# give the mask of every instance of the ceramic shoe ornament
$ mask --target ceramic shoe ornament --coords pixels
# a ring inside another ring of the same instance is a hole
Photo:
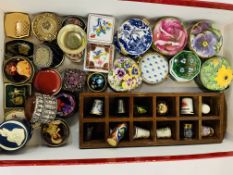
[[[15,151],[20,149],[24,147],[27,142],[31,137],[31,129],[29,124],[24,121],[13,120],[9,120],[7,121],[6,121],[1,124],[0,125],[0,148],[6,151]]]
[[[211,22],[207,21],[202,21],[193,25],[190,32],[189,41],[189,46],[190,50],[194,51],[199,57],[204,58],[209,58],[214,56],[218,54],[222,46],[223,42],[223,38],[221,33],[220,30],[216,29]]]
[[[156,84],[161,82],[165,79],[167,78],[168,72],[168,63],[165,57],[157,53],[147,53],[140,59],[139,66],[140,68],[142,73],[142,77],[143,81],[149,84]]]
[[[111,16],[100,15],[94,14],[89,14],[88,17],[88,22],[87,35],[88,41],[98,43],[106,43],[111,44],[113,40],[114,30],[115,22],[115,18]]]
[[[141,71],[139,67],[136,63],[135,61],[130,58],[126,57],[122,57],[117,59],[114,61],[113,69],[111,70],[110,71],[108,75],[108,82],[111,88],[115,90],[116,91],[120,91],[120,92],[133,90],[134,89],[140,86],[142,82],[141,73]]]
[[[117,37],[118,43],[120,47],[121,52],[125,55],[134,56],[139,56],[143,54],[151,47],[152,41],[152,33],[151,29],[149,25],[150,25],[148,21],[136,18],[132,18],[130,19],[129,19],[123,23],[121,25],[117,33]]]
[[[181,51],[170,60],[170,73],[171,75],[176,81],[181,82],[185,82],[193,80],[199,73],[201,68],[201,61],[198,56],[191,51]]]
[[[220,91],[224,90],[229,87],[232,81],[233,77],[233,72],[228,61],[224,58],[220,57],[214,57],[209,59],[204,62],[201,68],[200,75],[200,79],[202,84],[206,89],[214,91]]]
[[[153,30],[153,46],[152,44],[153,49],[160,53],[164,55],[171,56],[172,56],[183,50],[187,43],[188,35],[186,30],[183,24],[178,18],[172,17],[164,17],[166,18],[162,18],[158,21],[156,23]]]

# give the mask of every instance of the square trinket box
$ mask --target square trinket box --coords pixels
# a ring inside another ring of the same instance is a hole
[[[99,72],[108,73],[109,71],[112,67],[114,54],[114,45],[111,44],[109,45],[104,44],[88,43],[87,48],[87,54],[84,61],[84,70],[87,71],[92,71]]]
[[[88,17],[88,22],[87,35],[88,41],[93,42],[110,43],[114,42],[113,41],[113,37],[114,33],[115,20],[114,17],[110,16],[99,15],[95,14],[89,14]]]
[[[18,108],[24,108],[24,105],[27,97],[31,95],[31,84],[18,85],[14,85],[10,83],[6,83],[8,84],[5,84],[5,99],[4,101],[5,109]]]

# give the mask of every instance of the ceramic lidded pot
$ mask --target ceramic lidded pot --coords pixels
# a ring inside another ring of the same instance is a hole
[[[149,84],[156,84],[161,82],[165,79],[167,78],[168,72],[168,63],[165,57],[157,53],[153,52],[154,53],[148,53],[143,56],[141,60],[140,58],[139,66],[141,70],[142,74],[142,77],[143,81]]]
[[[221,91],[227,88],[231,84],[233,77],[233,72],[228,61],[224,58],[217,56],[219,57],[214,57],[209,59],[204,62],[201,68],[200,75],[200,79],[202,84],[206,89],[214,91]]]
[[[131,18],[122,23],[117,33],[117,37],[118,43],[120,47],[121,51],[124,55],[137,56],[144,54],[151,46],[152,42],[152,33],[151,29],[149,25],[150,25],[148,21],[137,18]]]
[[[15,84],[20,84],[25,83],[30,80],[33,76],[34,74],[34,70],[33,66],[29,60],[25,57],[19,56],[15,56],[17,57],[12,57],[12,58],[7,60],[4,65],[4,74],[6,79],[11,82]]]
[[[26,121],[11,120],[7,120],[9,121],[6,121],[1,124],[0,125],[0,148],[1,148],[6,151],[15,151],[21,149],[27,142],[30,139],[31,135],[31,130],[30,125],[27,124]]]
[[[184,82],[192,80],[199,74],[201,66],[201,61],[198,56],[191,51],[181,51],[170,60],[170,72],[171,76],[177,81],[180,82]]]
[[[209,58],[214,56],[218,54],[222,46],[223,42],[223,38],[221,33],[220,30],[216,29],[211,22],[207,21],[201,21],[193,25],[190,31],[189,40],[189,46],[190,50],[194,51],[199,57],[204,58]]]
[[[83,51],[86,47],[87,43],[87,39],[86,32],[80,27],[76,25],[72,24],[67,24],[69,25],[65,25],[59,32],[57,38],[57,42],[61,50],[67,54],[77,54]]]
[[[136,63],[135,61],[130,58],[126,57],[122,57],[117,59],[114,61],[113,69],[108,73],[108,82],[111,88],[115,90],[116,91],[121,91],[121,92],[125,91],[129,91],[134,89],[140,86],[142,82],[141,73],[141,71],[139,67]]]
[[[41,133],[42,137],[48,146],[55,147],[61,146],[65,144],[66,144],[68,138],[70,134],[70,130],[68,125],[66,121],[61,119],[57,119],[55,120],[50,122],[42,125],[41,129]]]
[[[188,35],[186,30],[183,24],[178,18],[172,17],[164,17],[157,21],[153,29],[153,41],[152,48],[163,55],[172,56],[183,50],[187,43]]]
[[[57,102],[57,116],[62,118],[66,118],[72,116],[72,113],[73,115],[76,109],[76,105],[77,106],[75,97],[70,93],[66,92],[61,92],[56,96]]]
[[[88,88],[93,92],[100,92],[104,91],[107,87],[107,81],[105,75],[101,73],[91,73],[88,77],[87,82]]]

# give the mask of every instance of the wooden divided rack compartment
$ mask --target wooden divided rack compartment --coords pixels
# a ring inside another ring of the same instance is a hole
[[[221,143],[224,137],[226,126],[226,118],[225,114],[226,108],[224,93],[121,93],[81,93],[80,96],[80,148],[94,148],[113,147],[106,142],[115,127],[123,123],[127,125],[127,130],[122,140],[119,141],[118,147],[129,147],[145,146],[168,145],[197,144],[212,143]],[[135,139],[135,128],[142,128],[150,132],[149,137],[145,138]],[[183,100],[187,100],[191,100],[192,114],[185,114],[182,111]],[[102,112],[97,115],[93,115],[91,111],[94,110],[93,103],[97,101],[101,101],[100,108],[102,108]],[[167,109],[166,113],[160,113],[157,106],[161,103],[166,104]],[[123,101],[124,109],[124,113],[119,113],[119,100]],[[208,104],[211,110],[207,113],[203,112],[203,104]]]

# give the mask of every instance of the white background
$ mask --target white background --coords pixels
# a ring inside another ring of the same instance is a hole
[[[127,175],[151,174],[162,175],[195,175],[199,174],[216,175],[225,175],[225,174],[229,175],[233,174],[233,157],[226,158],[205,159],[195,160],[176,161],[158,162],[136,163],[111,164],[91,165],[54,166],[44,166],[10,167],[0,167],[0,175],[30,175],[34,174],[53,175],[74,175],[83,174],[87,175],[91,174],[100,175],[120,175],[118,174]],[[18,2],[15,6],[8,8],[17,11],[17,6],[23,10],[30,10],[31,0],[30,5]],[[7,6],[13,2],[12,0],[8,0],[7,2],[0,0],[0,5],[2,5],[0,8]],[[35,1],[36,6],[37,4],[37,9],[41,9],[41,11],[46,11],[46,6],[39,6],[41,1]],[[220,2],[233,3],[233,0],[217,0]],[[92,3],[94,0],[88,1],[89,5],[93,6],[92,9],[96,9],[95,8]],[[63,0],[64,3],[72,9],[72,4],[67,4],[65,0]],[[53,5],[56,6],[56,2],[61,2],[61,0],[56,0]],[[47,6],[52,7],[51,4]],[[155,154],[151,156],[156,156]],[[0,157],[1,160],[1,154]]]

